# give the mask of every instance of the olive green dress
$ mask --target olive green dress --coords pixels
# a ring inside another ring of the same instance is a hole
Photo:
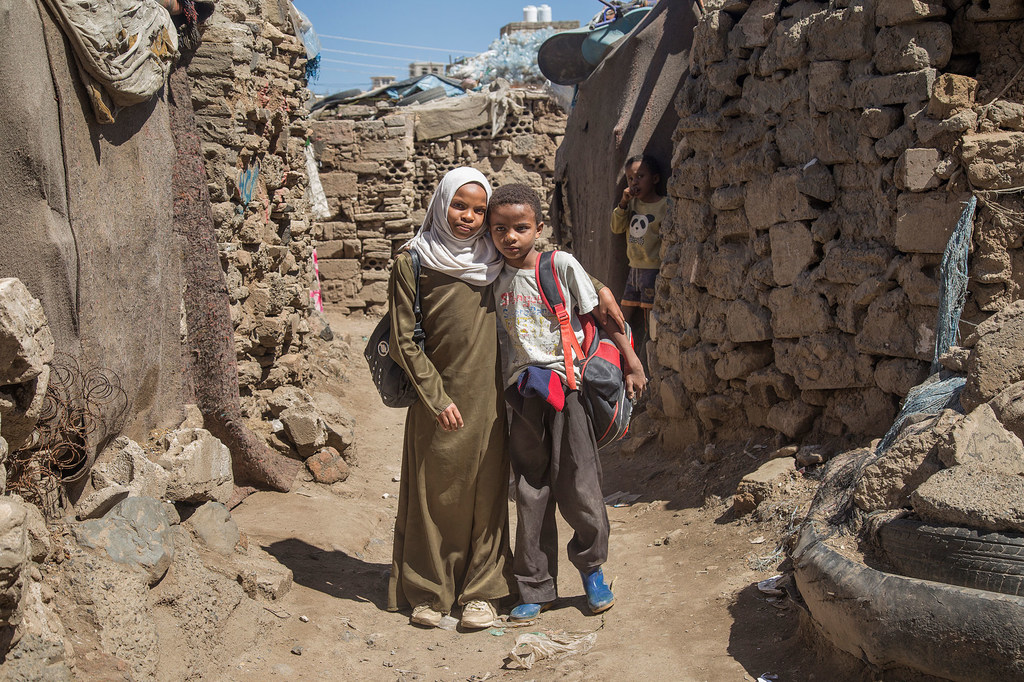
[[[420,284],[422,324],[426,337],[423,351],[412,341],[414,285],[410,255],[402,254],[394,262],[389,288],[392,320],[391,355],[414,381],[420,400],[408,408],[388,601],[390,611],[426,603],[439,612],[449,613],[455,603],[464,604],[474,599],[493,600],[510,595],[511,577],[507,499],[509,467],[506,444],[506,418],[499,371],[495,309],[491,286],[475,286],[425,267],[421,269]],[[454,401],[463,418],[464,428],[445,432],[435,417]]]

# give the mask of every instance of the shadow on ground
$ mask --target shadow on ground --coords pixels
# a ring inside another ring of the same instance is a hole
[[[295,538],[275,542],[262,548],[292,571],[295,583],[321,592],[334,598],[371,603],[381,610],[386,609],[386,590],[390,565],[373,563],[337,550],[325,550]]]

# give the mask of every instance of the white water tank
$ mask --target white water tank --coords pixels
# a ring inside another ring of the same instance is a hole
[[[529,5],[523,8],[523,12],[524,22],[529,23],[536,23],[538,18],[538,8],[533,5]]]
[[[537,8],[538,12],[538,22],[552,22],[552,11],[550,6],[546,4],[542,4]]]

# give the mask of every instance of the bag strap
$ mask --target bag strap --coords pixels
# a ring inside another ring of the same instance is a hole
[[[415,324],[413,334],[413,341],[418,345],[422,347],[425,340],[425,335],[421,323],[422,319],[420,295],[420,285],[419,280],[421,269],[420,258],[416,250],[410,248],[409,251],[412,261],[415,286],[414,306]]]
[[[554,251],[541,252],[536,262],[535,275],[542,301],[550,312],[555,315],[559,322],[567,383],[569,390],[577,390],[573,355],[583,360],[585,355],[581,348],[571,325],[571,317],[565,306],[565,300],[554,263]]]

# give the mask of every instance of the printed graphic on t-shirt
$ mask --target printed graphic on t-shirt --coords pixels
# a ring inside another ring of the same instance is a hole
[[[650,225],[654,220],[656,216],[649,214],[634,214],[630,220],[628,241],[631,243],[643,244],[645,235],[646,235]]]
[[[557,321],[548,311],[539,294],[506,291],[499,294],[500,318],[510,341],[511,365],[528,365],[533,357],[557,358],[559,354],[559,337],[551,333],[552,326],[557,327]]]

